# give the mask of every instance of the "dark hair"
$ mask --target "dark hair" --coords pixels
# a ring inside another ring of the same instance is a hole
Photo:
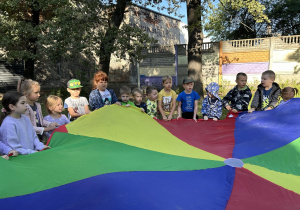
[[[267,70],[263,72],[262,75],[266,75],[275,80],[275,72],[271,70]]]
[[[296,96],[298,92],[298,90],[299,89],[290,87],[286,87],[282,89],[281,95],[284,100],[286,100],[284,99],[288,100],[292,98],[294,98],[295,94]]]
[[[130,88],[126,86],[122,86],[120,89],[120,95],[125,94],[126,94],[130,95],[131,93],[131,88]]]
[[[153,90],[158,90],[156,88],[152,86],[148,86],[146,89],[146,93],[147,95],[151,94]]]
[[[0,125],[0,127],[2,123],[6,116],[10,114],[11,112],[10,107],[9,109],[9,104],[16,105],[21,97],[25,95],[24,94],[16,91],[11,91],[6,93],[5,93],[2,99],[2,106],[5,110],[5,112],[1,112]]]
[[[247,77],[247,74],[243,73],[244,72],[239,72],[236,76],[236,80],[240,79],[239,78],[239,76],[243,76]]]

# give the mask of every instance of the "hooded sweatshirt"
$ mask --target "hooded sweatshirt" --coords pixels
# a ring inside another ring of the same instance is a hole
[[[214,96],[215,96],[215,99],[210,98],[208,95],[204,98],[201,111],[203,116],[208,116],[208,118],[220,118],[222,114],[222,101],[218,94],[219,89],[219,85],[217,83],[213,82],[207,86],[206,91],[210,93]]]

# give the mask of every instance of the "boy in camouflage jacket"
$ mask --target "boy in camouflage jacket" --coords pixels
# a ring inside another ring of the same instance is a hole
[[[229,111],[236,113],[240,111],[248,111],[248,106],[252,96],[251,90],[249,88],[246,84],[247,82],[247,75],[244,73],[238,73],[236,76],[236,81],[237,85],[227,93],[227,94],[223,99],[222,101],[225,108]]]

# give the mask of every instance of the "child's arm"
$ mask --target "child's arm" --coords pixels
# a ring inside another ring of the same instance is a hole
[[[92,112],[93,111],[101,107],[101,104],[98,103],[97,97],[101,97],[100,93],[99,92],[98,90],[93,90],[90,94],[89,97],[89,104],[91,108]],[[102,100],[101,98],[99,99]],[[98,94],[97,92],[98,91]]]
[[[270,101],[268,108],[264,110],[269,110],[275,108],[278,102],[279,94],[281,93],[281,89],[279,88],[278,88],[273,95],[271,99],[271,103]]]
[[[197,118],[196,118],[198,110],[198,100],[195,100],[194,103],[194,114],[193,119],[196,123],[197,122]]]
[[[82,114],[76,113],[73,108],[74,107],[68,107],[68,111],[71,117],[76,118],[82,116]]]
[[[208,102],[207,97],[205,98],[204,99],[202,103],[202,105],[201,112],[204,118],[204,120],[208,120],[207,111],[207,106]]]
[[[222,107],[223,109],[222,103],[220,100],[217,104],[217,108],[214,119],[216,121],[221,118],[222,114],[222,110],[223,112]]]
[[[8,146],[9,146],[19,153],[20,154],[29,154],[34,153],[37,151],[30,149],[25,149],[23,148],[17,135],[16,132],[11,131],[8,133],[10,133],[7,137],[7,142]]]
[[[177,119],[181,118],[182,116],[181,110],[181,106],[182,102],[180,100],[178,103],[178,115]]]
[[[168,117],[169,122],[171,119],[172,121],[172,117],[174,112],[176,108],[176,97],[172,97],[172,108]]]
[[[251,104],[251,109],[247,112],[251,113],[258,107],[259,103],[259,89],[257,89],[255,93],[254,97]]]
[[[46,127],[38,127],[33,124],[35,122],[32,122],[32,118],[35,119],[35,116],[29,116],[32,114],[29,110],[29,108],[28,108],[25,113],[25,114],[30,120],[31,124],[33,127],[36,133],[36,134],[43,135],[44,132],[47,132],[54,129],[57,125],[57,123],[52,123],[43,119],[44,122],[42,122],[46,124],[43,124],[48,126]]]
[[[167,117],[166,117],[164,112],[162,108],[162,103],[163,97],[161,93],[158,93],[158,99],[157,97],[158,105],[158,110],[162,116],[163,120],[167,121],[168,120]]]
[[[112,100],[111,104],[113,104],[117,102],[118,100],[118,99],[114,91],[112,90],[110,90],[110,92],[112,99],[110,100]]]
[[[241,100],[242,110],[247,110],[248,108],[249,103],[250,103],[252,96],[251,90],[248,88],[247,92],[244,94],[240,100]]]
[[[86,105],[84,106],[85,114],[89,114],[91,112],[88,105]]]
[[[8,155],[10,151],[13,151],[12,148],[11,148],[5,144],[0,140],[0,153]]]
[[[202,105],[201,112],[203,116],[206,115],[207,115],[207,106],[208,102],[207,98],[204,98],[203,103],[202,101]]]
[[[233,89],[231,89],[223,99],[222,102],[225,108],[229,111],[231,110],[231,105],[230,107],[229,103],[232,99],[232,97]]]

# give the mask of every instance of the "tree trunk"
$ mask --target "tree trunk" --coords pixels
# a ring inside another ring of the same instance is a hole
[[[35,79],[35,65],[37,50],[37,40],[38,42],[37,36],[35,30],[29,39],[27,46],[28,53],[29,51],[32,56],[33,57],[26,60],[25,61],[24,77],[30,79]],[[34,30],[40,23],[39,18],[40,14],[39,5],[40,4],[36,1],[35,0],[31,6],[31,19],[30,21]]]
[[[195,83],[194,90],[199,93],[199,95],[203,97],[204,93],[203,94],[203,89],[202,66],[202,50],[203,36],[201,20],[201,13],[198,12],[200,7],[201,7],[201,0],[188,0],[187,3],[187,13],[189,30],[188,55],[188,76],[194,78]],[[194,23],[198,23],[197,25]]]
[[[130,0],[117,0],[117,4],[115,4],[114,12],[113,13],[111,17],[112,18],[108,17],[109,20],[108,27],[103,40],[106,40],[101,42],[100,49],[100,60],[99,69],[103,71],[108,74],[109,74],[109,70],[111,55],[114,51],[114,45],[115,41],[118,36],[118,30],[123,20],[126,7],[127,7],[128,3],[130,3]]]

